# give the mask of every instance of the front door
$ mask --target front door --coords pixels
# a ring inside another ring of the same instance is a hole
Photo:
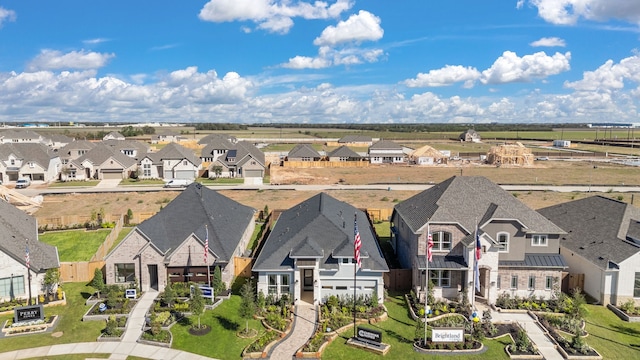
[[[313,286],[314,284],[313,269],[304,269],[303,272],[303,290],[306,291],[312,291],[314,290]]]
[[[158,270],[157,265],[153,264],[153,265],[149,264],[148,266],[149,278],[149,285],[151,289],[158,290]]]

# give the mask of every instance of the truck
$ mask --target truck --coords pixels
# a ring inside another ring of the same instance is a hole
[[[169,180],[165,182],[164,186],[165,188],[169,188],[186,187],[192,183],[193,183],[193,180],[187,179],[169,179]]]
[[[30,185],[31,181],[29,178],[19,178],[16,182],[15,188],[19,189],[28,187]]]

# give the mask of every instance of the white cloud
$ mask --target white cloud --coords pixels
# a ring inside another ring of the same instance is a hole
[[[0,28],[2,27],[4,23],[9,21],[10,22],[15,21],[16,17],[16,15],[15,11],[6,9],[2,7],[0,7]]]
[[[302,56],[295,56],[294,58],[290,58],[288,63],[281,65],[286,68],[295,69],[317,69],[329,67],[331,64],[331,62],[325,59],[317,58]]]
[[[358,14],[352,15],[346,20],[340,22],[335,26],[329,26],[325,28],[319,37],[314,40],[314,44],[318,46],[335,46],[339,44],[354,42],[359,43],[366,41],[377,41],[383,37],[384,31],[380,26],[381,21],[380,18],[366,11],[362,10]]]
[[[93,38],[95,39],[91,39],[83,40],[83,43],[87,45],[94,45],[109,41],[109,39],[103,38]]]
[[[565,47],[566,45],[565,41],[563,39],[556,37],[544,37],[540,39],[532,42],[529,45],[533,47]]]
[[[415,79],[408,79],[403,82],[409,87],[435,87],[448,86],[460,82],[465,82],[466,87],[471,87],[475,81],[480,78],[481,74],[475,67],[466,67],[458,65],[448,65],[440,69],[431,70],[427,73],[419,73]]]
[[[73,51],[63,54],[61,51],[46,49],[41,51],[39,55],[34,58],[27,66],[28,71],[45,70],[72,69],[96,69],[105,66],[108,61],[116,55],[112,54],[92,52],[83,50],[79,51]]]
[[[637,24],[640,24],[640,2],[632,0],[529,0],[529,3],[538,8],[538,13],[541,18],[550,23],[561,25],[573,25],[581,18],[588,20],[601,21],[605,21],[609,19],[615,19],[622,20]]]
[[[611,60],[607,61],[597,69],[593,71],[587,71],[583,73],[583,79],[573,82],[565,82],[564,86],[578,91],[608,92],[623,89],[625,80],[640,83],[640,55],[635,55],[621,60],[617,65]]]
[[[320,47],[317,57],[297,56],[290,58],[288,62],[280,65],[281,67],[293,69],[313,69],[326,68],[331,66],[346,65],[353,65],[365,63],[372,63],[376,62],[385,55],[382,49],[363,49],[350,47],[338,50],[327,46]]]
[[[480,81],[485,84],[495,84],[517,82],[528,82],[534,79],[544,78],[551,75],[555,75],[570,69],[569,63],[571,56],[570,51],[564,54],[556,53],[552,56],[548,56],[545,52],[538,52],[533,54],[520,57],[515,53],[510,51],[505,51],[493,64],[489,69],[483,71]]]
[[[259,29],[263,29],[275,33],[287,33],[294,24],[293,18],[300,17],[304,19],[319,19],[338,18],[342,12],[350,9],[355,3],[351,0],[338,0],[330,5],[324,1],[316,1],[312,3],[301,1],[294,2],[290,0],[209,0],[201,10],[198,16],[201,20],[215,22],[250,21],[256,23]]]

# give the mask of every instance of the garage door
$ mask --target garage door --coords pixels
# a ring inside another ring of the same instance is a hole
[[[122,179],[122,172],[120,171],[112,171],[104,170],[100,173],[102,173],[102,179]]]
[[[176,171],[176,178],[181,179],[194,179],[195,177],[194,172],[190,170],[179,170],[181,171]]]
[[[245,170],[244,174],[246,175],[243,177],[262,177],[262,171],[257,169],[253,169],[255,170]]]
[[[163,178],[166,179],[171,179],[173,178],[173,174],[171,170],[168,170],[164,171],[164,173]]]

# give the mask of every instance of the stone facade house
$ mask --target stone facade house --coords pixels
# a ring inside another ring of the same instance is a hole
[[[632,205],[602,196],[594,196],[583,199],[568,202],[538,210],[543,215],[568,232],[560,238],[560,252],[568,262],[570,274],[584,274],[584,291],[603,305],[609,304],[620,305],[631,299],[640,306],[640,209]]]
[[[354,253],[355,217],[362,243],[361,252],[362,266],[357,272],[357,295],[370,296],[376,294],[381,304],[384,294],[383,274],[389,270],[380,248],[371,223],[365,213],[346,203],[338,200],[323,192],[283,212],[278,219],[254,263],[253,271],[258,273],[258,291],[278,298],[285,294],[295,301],[300,300],[316,304],[323,303],[330,295],[353,296],[354,276]]]
[[[168,282],[192,282],[208,284],[207,263],[210,271],[208,278],[212,280],[215,267],[221,267],[222,279],[229,288],[234,278],[235,257],[242,256],[253,234],[255,223],[254,219],[255,209],[243,205],[197,183],[193,183],[157,214],[136,226],[105,258],[106,278],[107,284],[127,284],[138,281],[143,292],[152,289],[163,291]],[[205,262],[205,243],[208,239],[209,248]]]
[[[37,299],[38,295],[45,293],[44,278],[47,270],[59,268],[59,261],[57,248],[38,241],[37,220],[33,217],[18,209],[4,200],[0,200],[0,302],[16,299],[27,299],[29,295],[29,276],[31,276],[31,296]],[[29,248],[29,267],[26,266],[26,252]]]
[[[425,284],[427,237],[429,231],[433,237],[433,261],[429,263],[429,277],[435,286],[435,297],[455,299],[462,295],[470,297],[477,295],[492,304],[501,293],[523,297],[532,296],[550,298],[559,287],[562,273],[567,267],[563,255],[559,254],[561,236],[567,234],[562,229],[537,212],[529,208],[495,183],[483,177],[467,177],[455,176],[412,197],[395,206],[391,221],[392,245],[402,266],[413,270],[412,284],[417,293],[424,294]],[[481,257],[478,263],[480,291],[475,291],[474,280],[476,235],[480,240]]]

